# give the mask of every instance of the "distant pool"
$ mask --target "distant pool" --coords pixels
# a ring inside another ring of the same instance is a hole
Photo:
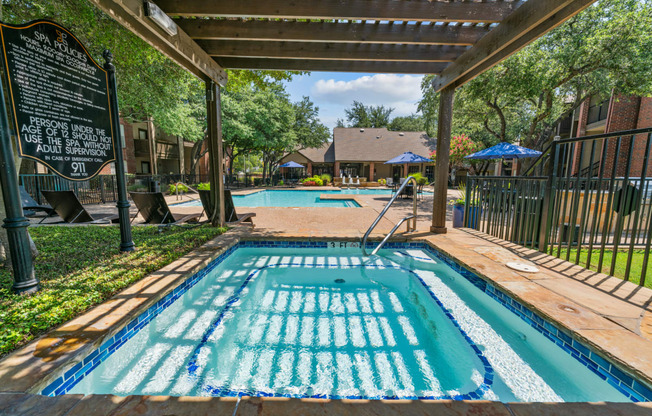
[[[233,199],[235,207],[361,207],[358,203],[353,200],[334,200],[320,199],[320,194],[352,194],[391,195],[391,189],[346,189],[344,190],[265,190],[247,195],[233,195]],[[184,207],[201,206],[201,202],[197,200],[174,205],[180,207]]]

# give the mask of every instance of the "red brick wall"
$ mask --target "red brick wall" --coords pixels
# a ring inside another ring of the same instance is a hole
[[[640,97],[630,96],[626,96],[619,94],[613,94],[610,100],[610,106],[605,129],[606,133],[635,129],[637,125],[641,101]],[[625,176],[627,168],[627,161],[632,143],[632,137],[622,137],[620,149],[616,166],[616,176]],[[618,138],[609,139],[606,157],[604,163],[605,173],[609,174],[613,171],[614,161],[616,154],[617,144]],[[635,159],[637,146],[635,142],[634,152],[632,154],[632,163],[630,167],[630,173],[632,170],[640,172],[642,165],[642,157]]]
[[[652,127],[652,97],[643,97],[640,101],[640,106],[637,125],[637,129]],[[633,160],[639,169],[635,170],[636,174],[635,176],[639,176],[643,169],[642,164],[645,154],[648,135],[639,135],[636,139],[634,151],[635,157]],[[652,154],[650,154],[648,160],[646,176],[652,176]]]
[[[590,99],[586,99],[580,106],[579,109],[580,113],[579,114],[577,131],[575,133],[574,137],[581,137],[586,135],[586,129],[588,118],[588,110],[590,103]],[[581,146],[575,146],[575,150],[573,156],[573,163],[572,174],[577,174],[578,172],[581,160]]]

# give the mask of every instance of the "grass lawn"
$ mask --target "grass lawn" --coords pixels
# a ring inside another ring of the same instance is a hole
[[[32,295],[16,295],[12,293],[12,272],[5,268],[0,269],[0,356],[4,355],[43,333],[79,315],[92,306],[100,303],[148,274],[162,268],[226,230],[205,225],[191,229],[171,228],[158,234],[157,227],[132,227],[133,237],[137,250],[127,254],[119,254],[120,233],[118,227],[89,226],[85,227],[30,227],[30,233],[40,253],[35,262],[36,273],[41,282],[42,290]]]
[[[633,250],[632,261],[629,276],[629,281],[638,284],[640,280],[643,264],[644,250]],[[629,250],[618,251],[616,258],[616,263],[614,272],[614,276],[623,279],[625,279],[628,256]],[[609,274],[612,262],[613,250],[605,250],[603,261],[602,273]],[[590,270],[598,271],[598,267],[600,254],[599,251],[594,249],[591,254],[591,261]],[[647,264],[647,272],[646,276],[645,287],[652,288],[652,254]],[[586,267],[588,254],[588,250],[582,249],[580,256],[580,265]],[[569,261],[575,262],[577,251],[576,249],[571,249],[570,257]],[[567,250],[562,249],[559,257],[565,260]],[[556,248],[553,255],[557,254]]]

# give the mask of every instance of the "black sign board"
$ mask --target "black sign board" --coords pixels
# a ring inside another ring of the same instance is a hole
[[[11,111],[18,140],[19,155],[42,163],[64,178],[77,181],[87,180],[97,175],[103,167],[116,159],[115,140],[116,134],[113,130],[110,110],[107,72],[95,62],[77,38],[66,29],[54,22],[40,20],[21,25],[0,24],[3,56],[9,83],[9,96],[12,107]]]

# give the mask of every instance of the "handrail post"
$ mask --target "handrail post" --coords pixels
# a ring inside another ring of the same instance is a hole
[[[558,151],[560,136],[555,136],[550,149],[550,157],[548,167],[548,178],[546,182],[541,211],[542,215],[540,219],[538,249],[541,252],[547,252],[548,238],[549,232],[552,225],[552,221],[554,205],[552,202],[553,195],[556,188],[555,179],[558,167],[557,153]]]
[[[370,234],[397,198],[405,188],[411,181],[414,182],[413,189],[414,187],[413,198],[413,226],[412,231],[416,231],[416,219],[417,211],[416,196],[416,192],[417,182],[414,176],[409,176],[406,180],[398,189],[395,195],[394,194],[388,203],[365,233],[361,243],[361,248],[364,256],[367,256],[366,247],[366,243],[368,238]],[[408,222],[407,232],[410,232],[409,220]],[[405,217],[402,221],[406,220]],[[391,233],[393,233],[394,229]]]

